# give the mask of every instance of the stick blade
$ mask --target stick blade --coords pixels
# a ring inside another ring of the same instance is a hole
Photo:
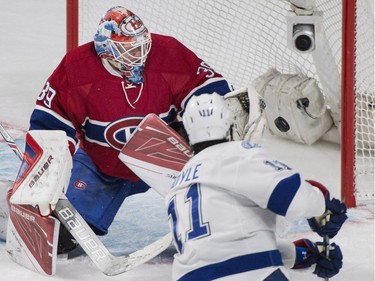
[[[112,276],[117,275],[128,271],[132,269],[149,261],[160,254],[170,246],[173,238],[171,233],[166,234],[166,235],[149,245],[144,248],[132,253],[127,256],[114,257],[111,266],[102,271],[105,275]]]

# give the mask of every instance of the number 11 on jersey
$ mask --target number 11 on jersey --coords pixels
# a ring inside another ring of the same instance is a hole
[[[201,195],[200,184],[195,183],[190,185],[185,195],[185,204],[189,204],[189,211],[188,218],[181,216],[184,214],[178,214],[176,206],[176,199],[174,196],[170,201],[168,207],[168,212],[169,218],[172,222],[174,239],[179,252],[179,253],[183,253],[183,242],[181,236],[182,231],[186,232],[185,239],[188,240],[198,239],[209,235],[210,233],[209,222],[202,222],[201,201]],[[185,229],[187,230],[180,229],[178,221],[184,219],[189,220],[190,229]]]

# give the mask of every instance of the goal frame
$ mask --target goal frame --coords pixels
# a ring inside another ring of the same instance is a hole
[[[355,125],[354,121],[355,115],[355,42],[355,21],[356,1],[348,0],[342,0],[342,53],[341,92],[341,175],[341,195],[342,199],[349,208],[356,206],[355,189],[355,175],[354,171],[355,163],[355,154],[354,150],[355,144]]]
[[[342,0],[342,40],[341,91],[341,171],[341,198],[346,203],[349,208],[356,207],[355,186],[355,123],[354,121],[355,115],[355,36],[356,2],[351,0]],[[78,46],[79,42],[79,0],[66,0],[66,27],[67,31],[66,42],[66,50],[68,51]]]

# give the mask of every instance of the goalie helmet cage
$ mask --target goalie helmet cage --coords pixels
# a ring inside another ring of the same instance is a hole
[[[362,202],[374,201],[374,123],[375,119],[374,72],[374,8],[371,0],[316,0],[314,10],[323,12],[322,28],[325,39],[319,49],[325,51],[329,54],[321,56],[321,51],[310,54],[302,54],[288,48],[288,31],[286,18],[291,8],[290,1],[272,0],[219,0],[215,1],[207,0],[144,0],[136,1],[124,0],[120,1],[108,0],[104,1],[92,0],[67,0],[67,50],[92,40],[100,18],[111,6],[122,5],[139,15],[151,32],[174,36],[194,51],[203,59],[226,77],[235,88],[245,86],[272,67],[283,73],[299,73],[315,78],[326,96],[330,107],[341,113],[341,196],[350,208]]]

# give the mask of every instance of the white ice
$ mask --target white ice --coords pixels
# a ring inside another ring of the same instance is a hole
[[[17,140],[18,144],[22,146],[24,133],[28,126],[28,120],[34,106],[35,100],[47,78],[60,61],[65,52],[65,0],[2,0],[0,12],[0,121]],[[171,272],[172,248],[150,262],[121,275],[110,277],[103,275],[86,256],[70,260],[59,259],[56,275],[49,277],[38,274],[26,269],[11,261],[5,250],[5,242],[0,240],[0,280],[9,281],[52,280],[56,281],[69,280],[127,280],[132,281],[171,280]],[[153,191],[126,200],[112,227],[108,236],[103,239],[113,253],[118,254],[128,253],[142,247],[167,232],[166,216],[162,199]],[[338,235],[332,240],[341,246],[344,256],[344,265],[340,273],[330,280],[365,281],[374,281],[374,204],[349,209],[349,218]],[[282,140],[266,139],[263,144],[280,159],[301,172],[304,177],[318,180],[327,185],[335,197],[340,197],[340,151],[337,145],[321,142],[310,147],[295,144]],[[0,141],[0,179],[15,179],[19,163],[18,160],[4,142]],[[286,226],[284,235],[292,240],[304,237],[317,241],[322,239],[310,231],[305,220],[301,219]],[[303,272],[291,272],[292,280],[320,280],[308,270]]]

